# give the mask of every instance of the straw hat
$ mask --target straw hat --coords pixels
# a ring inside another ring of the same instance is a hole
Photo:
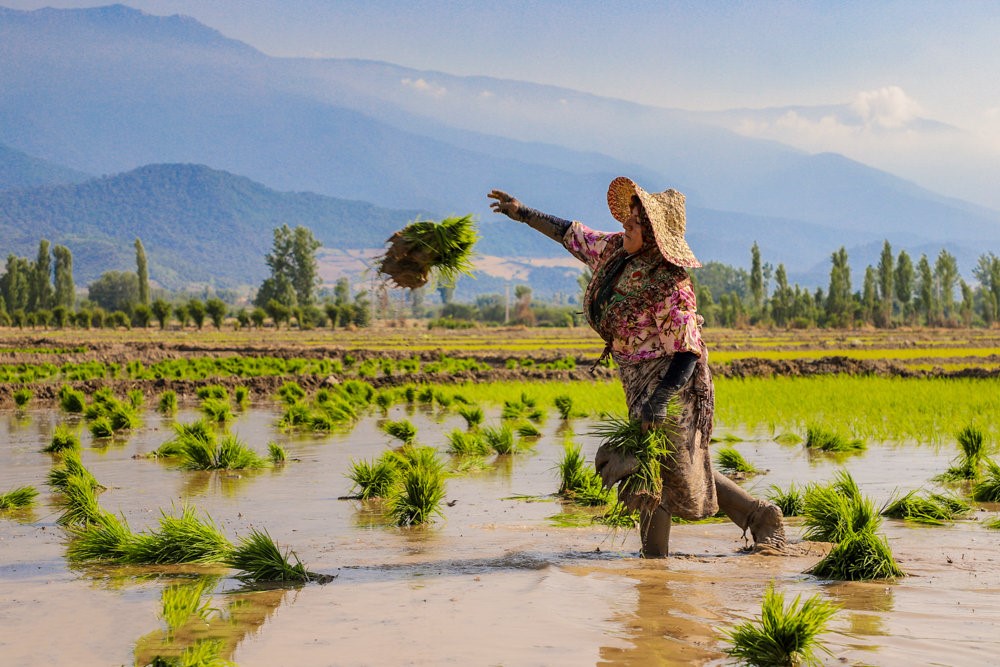
[[[665,259],[673,264],[682,267],[696,268],[702,266],[684,238],[686,226],[685,205],[685,196],[681,193],[671,189],[655,194],[648,193],[630,179],[625,177],[617,177],[610,183],[607,195],[610,212],[618,221],[624,223],[630,215],[631,197],[637,195],[650,221],[657,246]]]

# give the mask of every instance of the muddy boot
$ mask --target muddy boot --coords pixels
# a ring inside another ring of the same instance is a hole
[[[641,554],[643,558],[664,558],[668,557],[669,538],[672,521],[671,514],[661,505],[650,513],[644,510],[640,514],[640,534],[642,541]]]
[[[739,486],[718,471],[714,471],[714,478],[719,507],[730,519],[744,531],[744,539],[749,529],[754,542],[754,548],[781,551],[787,545],[783,524],[783,514],[778,506],[770,502],[756,499]]]

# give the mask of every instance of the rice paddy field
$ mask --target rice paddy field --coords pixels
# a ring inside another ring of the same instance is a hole
[[[709,332],[718,403],[713,451],[733,450],[758,472],[737,474],[737,482],[759,497],[827,484],[847,474],[878,511],[907,495],[941,494],[966,506],[941,518],[897,512],[874,523],[905,576],[851,581],[807,573],[830,555],[833,544],[804,539],[817,530],[808,516],[785,519],[792,547],[786,555],[748,552],[740,528],[722,518],[673,525],[669,560],[641,560],[637,529],[606,520],[611,507],[560,492],[568,446],[591,466],[599,441],[592,433],[604,413],[621,413],[624,398],[610,368],[588,373],[601,342],[584,330],[481,330],[441,332],[401,327],[362,332],[0,332],[0,496],[31,486],[27,506],[0,510],[0,665],[385,665],[737,665],[726,632],[759,616],[769,586],[789,600],[817,596],[836,608],[819,637],[823,665],[990,665],[1000,653],[1000,536],[998,495],[975,501],[977,490],[990,488],[1000,437],[1000,331],[895,332]],[[424,518],[387,493],[363,499],[358,465],[408,458],[399,484],[423,483],[404,471],[440,469],[441,494]],[[79,465],[94,478],[79,503],[61,479]],[[266,564],[237,556],[255,534],[274,540],[253,553]],[[482,433],[490,433],[490,447],[473,452]],[[104,542],[109,525],[122,534]]]

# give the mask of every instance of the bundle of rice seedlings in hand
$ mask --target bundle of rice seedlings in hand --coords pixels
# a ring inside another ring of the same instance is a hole
[[[32,505],[38,495],[38,491],[33,486],[24,486],[12,490],[6,493],[0,494],[0,510],[17,509],[28,507]]]
[[[881,512],[882,516],[935,525],[941,525],[971,511],[972,507],[964,501],[954,496],[939,494],[918,495],[918,490],[912,490],[901,497],[893,499]]]
[[[638,463],[637,471],[618,483],[618,499],[631,509],[645,509],[652,512],[661,502],[662,487],[661,464],[673,455],[673,448],[670,439],[670,427],[666,425],[643,432],[642,425],[639,421],[612,415],[599,422],[592,429],[590,433],[602,439],[602,446],[606,446],[622,457],[634,456]],[[668,423],[679,414],[680,409],[676,401],[671,401],[668,411]]]
[[[76,433],[68,427],[64,425],[58,425],[55,429],[50,443],[42,451],[49,453],[56,453],[71,449],[76,450],[80,449],[81,445],[80,440]]]
[[[463,217],[446,218],[439,223],[431,221],[416,221],[396,232],[387,240],[388,246],[385,254],[376,259],[377,270],[389,278],[399,287],[414,289],[425,285],[433,272],[437,284],[446,287],[453,286],[460,274],[472,275],[472,249],[478,237],[471,214]]]
[[[719,447],[716,453],[716,464],[724,474],[743,474],[750,475],[759,473],[758,469],[746,460],[740,452],[733,447],[729,446]]]
[[[264,582],[307,582],[317,577],[315,574],[307,571],[294,552],[287,551],[283,554],[278,546],[266,531],[252,528],[249,535],[241,539],[236,547],[231,552],[228,558],[228,565],[244,572],[237,577],[244,581],[255,583]],[[295,565],[291,564],[288,559],[289,552],[295,561]]]
[[[773,582],[768,586],[763,599],[760,619],[741,624],[724,633],[731,646],[725,649],[726,653],[746,664],[763,666],[792,665],[818,665],[822,663],[816,654],[817,649],[833,656],[828,648],[819,643],[817,637],[825,631],[828,622],[836,612],[838,607],[821,599],[817,594],[800,603],[801,596],[797,596],[786,608],[783,594],[776,591]]]
[[[782,511],[783,517],[799,516],[803,513],[804,507],[804,498],[802,492],[793,482],[786,491],[775,485],[770,485],[767,499],[776,504]]]

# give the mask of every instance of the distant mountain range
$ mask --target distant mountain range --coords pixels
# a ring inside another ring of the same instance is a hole
[[[774,142],[745,138],[722,126],[717,115],[649,107],[548,86],[480,77],[459,77],[367,61],[271,58],[187,17],[155,17],[119,5],[81,10],[0,11],[0,141],[19,152],[70,169],[47,183],[78,181],[71,173],[114,174],[162,163],[200,164],[252,179],[275,196],[292,197],[276,191],[310,191],[323,196],[434,216],[473,213],[482,219],[481,253],[502,256],[555,256],[563,251],[523,227],[505,223],[489,212],[484,194],[494,187],[505,188],[532,206],[606,230],[614,227],[604,201],[604,190],[613,176],[630,175],[649,189],[676,187],[688,194],[689,239],[700,259],[747,266],[751,243],[758,241],[765,261],[786,264],[792,280],[814,285],[826,282],[830,252],[845,244],[858,278],[885,237],[898,249],[934,254],[946,244],[967,274],[979,254],[1000,248],[1000,213],[937,195],[908,182],[832,153],[811,155]],[[234,253],[230,225],[245,224],[258,230],[244,252],[261,259],[260,233],[267,248],[274,208],[261,212],[229,202],[229,214],[201,212],[203,236],[230,240],[219,249]],[[93,244],[98,258],[109,239],[128,237],[128,225],[101,228],[81,219],[76,239]],[[362,217],[337,235],[313,230],[332,249],[357,248],[364,236]],[[162,263],[179,280],[189,277],[186,250],[163,248]],[[1,170],[0,185],[19,187],[47,184]],[[24,196],[5,194],[7,206],[27,206]],[[201,265],[204,271],[223,271],[218,260]],[[257,280],[247,263],[243,268],[246,283]],[[407,218],[407,213],[385,213],[385,220]],[[166,207],[162,192],[149,205]],[[65,198],[67,191],[54,188],[51,196]],[[79,213],[63,208],[66,221]],[[209,204],[192,195],[192,206]],[[141,197],[132,212],[140,219]]]

